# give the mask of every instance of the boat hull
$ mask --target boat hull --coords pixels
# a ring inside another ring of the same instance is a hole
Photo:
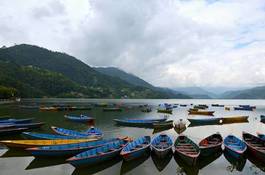
[[[131,161],[131,160],[135,159],[148,155],[149,152],[150,154],[150,147],[145,147],[147,148],[142,149],[132,152],[125,154],[122,155],[123,160],[127,161]]]

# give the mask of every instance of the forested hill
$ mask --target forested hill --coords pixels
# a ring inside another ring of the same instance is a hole
[[[132,98],[186,98],[186,95],[170,94],[147,87],[135,85],[127,82],[120,78],[106,75],[99,72],[76,58],[64,53],[56,52],[36,46],[30,45],[22,44],[20,45],[16,45],[12,47],[0,49],[0,59],[1,63],[0,78],[0,86],[9,88],[16,91],[17,95],[23,97],[64,97],[109,98],[121,98],[125,97]]]

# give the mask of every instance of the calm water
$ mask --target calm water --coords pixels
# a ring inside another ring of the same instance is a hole
[[[41,158],[35,159],[24,152],[12,151],[5,149],[0,149],[0,175],[28,175],[37,174],[44,175],[48,174],[52,175],[83,174],[106,174],[110,175],[127,174],[153,174],[151,175],[160,174],[168,175],[171,174],[192,174],[211,175],[236,174],[240,175],[259,174],[265,174],[263,166],[257,163],[249,157],[246,161],[235,162],[228,156],[224,154],[213,156],[209,159],[202,161],[201,165],[193,168],[188,166],[184,163],[171,157],[162,161],[157,160],[153,155],[132,162],[126,163],[119,159],[116,159],[99,165],[84,169],[76,169],[69,164],[65,163],[63,159],[45,159]],[[51,99],[47,100],[31,99],[21,101],[23,104],[30,105],[40,104],[67,103],[79,105],[87,105],[91,103],[103,102],[114,103],[124,106],[123,112],[102,112],[102,108],[98,107],[88,111],[75,111],[70,113],[75,114],[88,114],[96,118],[96,126],[104,131],[104,137],[109,138],[123,135],[127,135],[135,138],[144,135],[153,135],[153,130],[149,129],[128,127],[119,127],[114,125],[113,118],[129,118],[158,117],[164,115],[156,113],[155,107],[160,103],[166,102],[170,103],[187,104],[208,104],[217,103],[229,106],[244,104],[256,105],[257,109],[253,112],[245,111],[226,111],[222,108],[214,107],[210,107],[209,110],[215,110],[215,116],[249,115],[249,123],[242,123],[216,126],[216,125],[196,127],[188,127],[183,133],[198,143],[202,139],[215,132],[220,132],[224,138],[229,134],[233,134],[241,138],[242,131],[246,131],[255,134],[257,131],[265,133],[265,125],[259,122],[259,114],[265,114],[265,100],[98,100],[76,99]],[[88,127],[83,124],[73,123],[64,119],[63,116],[66,112],[41,112],[37,109],[23,109],[17,105],[13,104],[11,105],[0,105],[0,115],[9,115],[17,118],[34,117],[36,121],[42,121],[48,123],[38,132],[51,133],[50,126],[57,126],[72,129],[83,130]],[[187,111],[189,107],[179,107],[173,110],[173,114],[169,116],[169,119],[188,119]],[[153,111],[150,113],[142,113],[137,105],[147,103],[153,105]],[[178,135],[173,128],[164,132],[168,134],[175,140]]]

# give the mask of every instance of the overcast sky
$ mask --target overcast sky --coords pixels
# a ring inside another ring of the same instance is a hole
[[[65,52],[78,58],[90,65],[97,66],[115,66],[140,77],[157,86],[171,87],[186,86],[252,86],[265,84],[265,0],[259,0],[200,0],[170,0],[166,1],[120,0],[96,0],[92,1],[86,0],[4,0],[0,2],[0,45],[11,46],[15,43],[19,44],[24,43],[38,45],[53,50]]]

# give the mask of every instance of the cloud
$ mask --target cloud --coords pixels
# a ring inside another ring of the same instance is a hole
[[[175,0],[159,1],[147,1],[135,0],[117,1],[87,0],[74,1],[68,0],[64,1],[54,0],[56,1],[47,0],[37,4],[36,1],[27,1],[23,3],[20,1],[0,2],[0,9],[3,13],[0,16],[0,39],[0,44],[25,43],[37,44],[48,48],[66,52],[75,56],[90,65],[101,66],[115,66],[135,74],[156,85],[169,87],[184,86],[245,86],[261,84],[265,82],[265,54],[264,50],[265,32],[265,1],[259,0],[247,1],[243,0],[233,1],[226,0],[188,1]]]

